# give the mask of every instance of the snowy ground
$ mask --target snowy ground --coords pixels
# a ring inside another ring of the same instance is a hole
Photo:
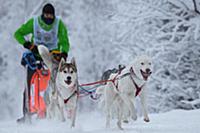
[[[124,124],[123,127],[126,128],[122,131],[121,131],[117,128],[114,119],[111,125],[113,126],[109,129],[104,129],[105,125],[104,116],[102,116],[98,113],[91,113],[79,115],[76,128],[72,129],[69,128],[69,124],[67,122],[61,123],[61,122],[42,120],[37,120],[39,121],[34,120],[32,124],[25,124],[27,125],[17,124],[14,120],[3,122],[2,120],[0,123],[0,133],[69,133],[67,132],[74,133],[128,133],[199,133],[200,131],[200,110],[187,111],[181,110],[175,110],[170,112],[161,114],[154,114],[150,115],[151,121],[150,123],[144,123],[140,117],[136,122],[131,122],[128,124]]]

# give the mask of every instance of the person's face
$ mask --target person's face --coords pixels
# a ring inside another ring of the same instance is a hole
[[[43,21],[48,25],[50,25],[54,22],[55,16],[53,14],[49,13],[44,13],[42,16]]]
[[[49,19],[54,19],[54,15],[49,13],[44,13],[44,18]]]

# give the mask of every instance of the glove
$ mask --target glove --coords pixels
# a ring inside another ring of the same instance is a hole
[[[39,54],[38,50],[36,45],[32,44],[30,41],[26,41],[28,42],[25,42],[23,46],[24,46],[24,48],[28,49],[34,53],[35,54]]]
[[[38,49],[36,45],[33,45],[33,48],[30,50],[35,54],[39,54]]]
[[[32,44],[30,41],[26,41],[23,46],[25,47],[23,48],[30,49],[31,48]]]

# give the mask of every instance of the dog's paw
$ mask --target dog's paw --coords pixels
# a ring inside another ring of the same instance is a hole
[[[137,120],[137,116],[135,114],[133,117],[132,115],[132,120],[136,121]]]
[[[65,118],[62,118],[61,121],[64,122],[66,121]]]
[[[124,130],[123,129],[121,125],[121,122],[119,121],[118,120],[117,125],[120,130]]]
[[[144,118],[145,123],[146,122],[150,122],[150,119],[148,118]]]
[[[75,124],[74,121],[71,125],[71,128],[75,128]]]
[[[130,122],[126,119],[122,121],[125,123],[129,123]]]

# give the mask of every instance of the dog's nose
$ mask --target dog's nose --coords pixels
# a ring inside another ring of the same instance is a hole
[[[146,70],[147,73],[150,73],[151,71],[148,67]]]
[[[67,80],[71,80],[71,77],[69,76],[68,75]]]

